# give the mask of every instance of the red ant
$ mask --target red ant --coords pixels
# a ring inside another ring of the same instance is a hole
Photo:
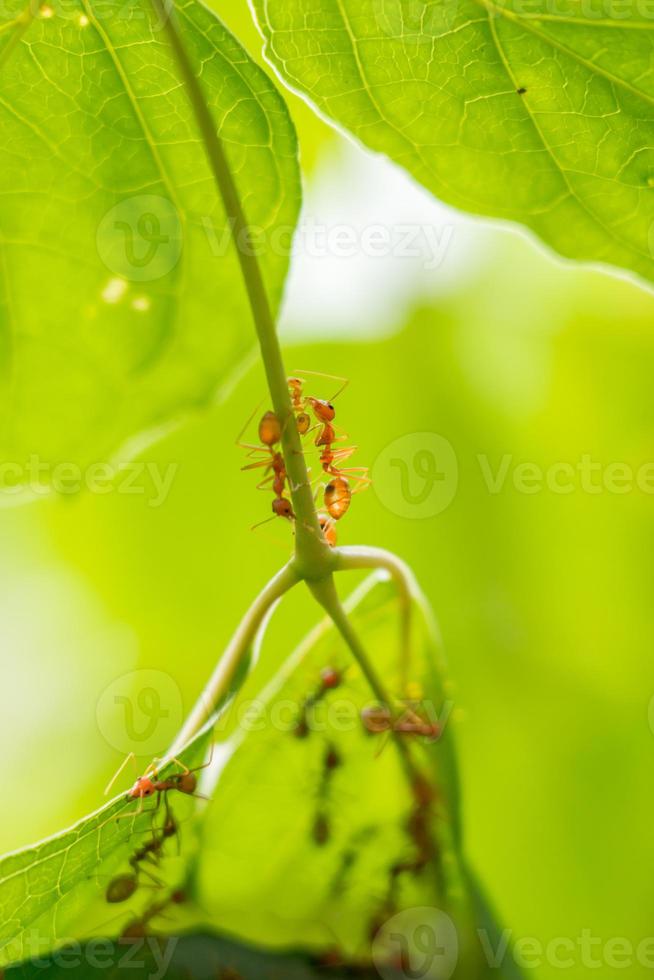
[[[406,714],[394,721],[389,709],[382,707],[375,707],[362,710],[362,719],[366,728],[370,733],[375,734],[390,730],[403,734],[410,734],[422,736],[432,739],[436,739],[442,734],[439,724],[423,720],[409,708]]]
[[[167,817],[166,825],[171,820],[166,794],[173,789],[186,795],[204,799],[202,795],[197,793],[197,773],[211,766],[213,755],[213,742],[208,762],[191,770],[175,757],[170,760],[182,768],[182,772],[173,774],[166,779],[159,779],[157,766],[152,762],[143,775],[138,777],[126,796],[126,800],[139,800],[138,809],[132,813],[119,815],[117,819],[140,815],[143,811],[144,800],[156,794],[157,802],[152,812],[156,812],[160,805],[162,798],[166,799]],[[130,753],[123,762],[105,790],[107,795],[127,763],[134,760],[134,753]]]
[[[324,505],[328,515],[334,521],[338,521],[346,514],[350,506],[353,493],[359,492],[369,485],[368,467],[356,467],[343,469],[336,466],[337,462],[346,460],[355,452],[357,447],[350,447],[334,450],[334,444],[346,438],[345,434],[337,437],[334,422],[336,411],[332,403],[341,393],[349,382],[345,379],[327,375],[321,375],[317,372],[303,372],[307,374],[328,377],[344,382],[342,386],[329,401],[303,395],[303,380],[295,376],[288,379],[288,383],[299,432],[303,435],[310,431],[306,406],[310,406],[317,420],[318,433],[315,440],[315,447],[321,450],[320,461],[323,472],[331,478],[324,491]],[[336,545],[336,534],[334,529],[327,524],[327,519],[323,515],[319,515],[325,538],[332,547]],[[355,490],[351,489],[348,476],[356,478]]]
[[[302,713],[299,721],[295,729],[295,733],[296,737],[303,738],[309,734],[309,730],[308,711],[321,701],[325,697],[329,691],[338,688],[342,682],[342,673],[336,669],[331,667],[327,667],[321,670],[320,683],[316,690],[305,699],[302,708]]]
[[[336,411],[332,403],[349,384],[349,380],[319,372],[303,371],[301,375],[309,375],[343,382],[341,387],[330,400],[318,399],[312,396],[303,395],[304,381],[299,377],[291,377],[287,379],[298,430],[302,436],[313,430],[310,426],[311,420],[306,410],[307,406],[311,408],[317,421],[320,431],[315,441],[316,447],[325,444],[320,441],[323,437],[324,430],[328,428],[335,438],[334,430],[331,424],[336,416]]]
[[[295,519],[291,503],[284,495],[287,479],[287,472],[282,453],[273,448],[281,442],[282,430],[279,420],[273,411],[267,411],[259,422],[258,433],[262,444],[256,445],[241,442],[241,437],[251,420],[249,419],[237,441],[238,446],[249,451],[248,456],[264,453],[265,458],[242,467],[243,471],[265,467],[265,478],[257,485],[257,489],[265,489],[272,481],[272,488],[275,498],[272,503],[273,517],[281,517],[291,521]]]
[[[178,837],[178,827],[166,800],[167,812],[166,819],[160,833],[153,828],[151,839],[135,851],[129,859],[129,863],[132,870],[132,874],[122,874],[115,877],[109,884],[106,891],[106,902],[113,904],[122,903],[132,897],[139,885],[139,877],[141,873],[146,874],[157,887],[162,887],[163,883],[141,865],[148,859],[157,864],[166,840],[174,836]]]

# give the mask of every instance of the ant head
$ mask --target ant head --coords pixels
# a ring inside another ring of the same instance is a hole
[[[138,799],[152,796],[156,791],[156,787],[152,779],[146,776],[143,776],[138,778],[128,794],[128,799]]]
[[[278,418],[273,412],[269,411],[262,418],[259,425],[259,436],[263,444],[269,447],[277,443],[281,440],[281,427]]]
[[[339,686],[341,682],[341,673],[336,669],[331,667],[327,667],[321,670],[321,681],[324,688],[329,689],[333,689]]]
[[[288,386],[291,393],[301,393],[303,385],[302,379],[295,377],[289,377],[287,380]]]
[[[321,422],[331,422],[335,419],[336,410],[332,404],[324,400],[312,398],[309,401],[316,417]]]
[[[272,509],[275,516],[281,517],[290,520],[294,519],[294,515],[290,501],[283,497],[279,498],[275,498],[272,503]]]

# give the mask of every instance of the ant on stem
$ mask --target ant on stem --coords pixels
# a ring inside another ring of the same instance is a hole
[[[259,445],[241,442],[242,437],[252,419],[252,415],[237,439],[237,446],[248,450],[248,458],[263,453],[265,457],[242,467],[243,471],[265,468],[263,480],[257,485],[257,489],[268,489],[268,484],[272,483],[272,489],[275,496],[272,504],[273,518],[281,517],[291,521],[295,519],[291,503],[284,495],[287,481],[287,472],[282,452],[274,448],[281,442],[282,432],[279,420],[273,411],[267,411],[259,422],[258,433],[261,441]]]
[[[345,433],[337,437],[334,421],[336,413],[333,403],[349,383],[347,379],[315,372],[300,372],[304,374],[330,378],[344,383],[330,400],[319,399],[303,394],[304,382],[300,376],[287,378],[299,433],[303,435],[313,431],[307,423],[308,415],[306,408],[310,407],[317,421],[318,432],[314,442],[315,447],[321,450],[320,462],[323,473],[330,478],[324,489],[324,504],[327,516],[319,515],[324,534],[329,544],[335,545],[336,534],[333,523],[344,517],[350,506],[353,494],[366,488],[370,483],[367,467],[340,468],[335,463],[348,459],[356,450],[357,446],[334,449],[334,444],[348,438]],[[353,491],[348,477],[354,478],[355,486]],[[327,524],[330,517],[332,524]]]

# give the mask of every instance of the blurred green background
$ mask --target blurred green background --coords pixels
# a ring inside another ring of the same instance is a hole
[[[393,549],[412,565],[439,618],[455,689],[468,854],[514,937],[578,939],[588,929],[604,943],[621,936],[636,944],[654,933],[654,846],[650,832],[654,799],[654,731],[651,592],[654,534],[651,494],[635,486],[619,492],[600,484],[610,464],[624,463],[634,471],[653,460],[654,298],[634,285],[603,273],[561,265],[521,235],[441,212],[453,235],[441,267],[424,273],[419,259],[395,259],[397,289],[389,288],[389,264],[366,265],[366,291],[385,295],[383,321],[376,332],[359,298],[349,298],[354,258],[324,264],[324,296],[335,294],[344,312],[327,325],[311,283],[293,274],[284,325],[288,366],[347,376],[352,383],[338,401],[338,419],[359,447],[356,463],[373,465],[400,436],[409,470],[423,433],[437,433],[452,444],[459,480],[448,508],[420,520],[399,490],[400,467],[391,468],[398,486],[380,486],[359,497],[340,529],[340,543],[368,543]],[[260,370],[253,366],[226,401],[149,448],[141,459],[176,472],[164,505],[154,508],[146,495],[110,493],[0,509],[0,631],[6,680],[0,691],[0,732],[4,749],[1,851],[18,848],[71,823],[102,803],[102,789],[125,753],[98,720],[98,704],[116,678],[141,668],[160,671],[172,677],[173,705],[160,738],[172,734],[178,713],[189,709],[250,600],[290,552],[289,529],[279,522],[251,532],[250,526],[268,515],[269,498],[255,492],[253,474],[243,474],[235,437],[265,392]],[[350,163],[381,184],[368,209],[384,224],[392,207],[377,162],[369,162],[294,99],[292,105],[303,148],[307,188],[341,186]],[[306,594],[293,594],[274,619],[258,675],[265,680],[317,616]],[[590,493],[578,476],[568,495],[546,487],[525,493],[513,483],[517,464],[578,464],[585,455],[601,465]],[[245,12],[216,7],[256,54],[258,41]],[[504,457],[508,475],[500,492],[490,492],[479,457],[496,473]],[[646,976],[643,964],[615,971],[605,963],[599,975]],[[414,195],[409,179],[393,172],[393,183]],[[555,976],[562,971],[545,963],[534,976]],[[570,977],[588,973],[577,953]],[[317,381],[318,394],[333,394],[333,382]],[[424,485],[414,471],[409,485],[417,495]],[[449,461],[445,481],[450,489],[457,475]],[[320,259],[305,274],[320,277]]]

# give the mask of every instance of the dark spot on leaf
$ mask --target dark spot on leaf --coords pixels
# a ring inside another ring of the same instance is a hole
[[[521,87],[517,89],[517,94],[522,95],[526,94],[527,90],[525,87]]]

